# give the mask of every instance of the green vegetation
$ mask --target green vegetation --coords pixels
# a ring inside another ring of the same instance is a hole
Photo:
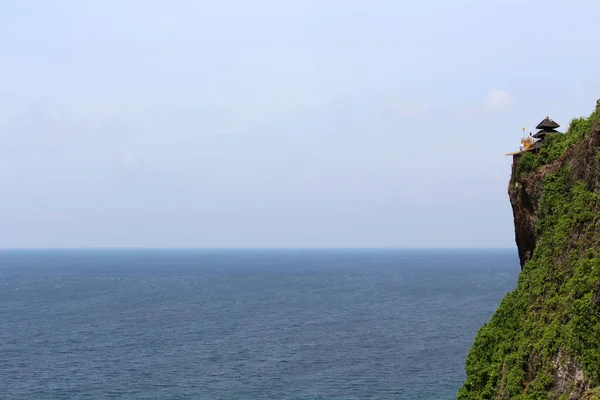
[[[518,177],[522,177],[524,175],[532,172],[541,166],[549,164],[558,159],[564,152],[567,147],[568,142],[566,134],[558,133],[560,134],[549,135],[544,139],[543,144],[538,155],[528,152],[523,155],[517,164],[516,172]]]
[[[537,225],[538,242],[531,260],[526,263],[520,275],[516,289],[506,295],[491,320],[480,329],[466,360],[467,379],[457,395],[460,400],[501,398],[522,399],[546,399],[554,384],[560,364],[577,360],[592,387],[600,385],[600,254],[600,230],[595,227],[600,224],[600,196],[587,188],[583,182],[571,183],[570,166],[566,163],[555,172],[543,178]],[[538,155],[525,154],[518,163],[517,173],[521,176],[558,159],[568,147],[581,143],[587,134],[600,119],[600,99],[595,112],[589,118],[573,120],[567,134],[551,136]]]
[[[600,306],[592,301],[595,284],[600,278],[600,257],[592,248],[582,252],[574,240],[578,232],[592,232],[599,219],[600,196],[587,190],[582,183],[568,189],[568,171],[566,167],[544,180],[539,229],[541,234],[541,240],[532,259],[526,265],[520,276],[517,288],[505,297],[489,323],[480,330],[466,362],[467,380],[459,393],[459,399],[491,399],[503,391],[512,399],[546,399],[546,389],[554,383],[551,376],[556,367],[553,362],[561,350],[565,356],[574,356],[580,359],[586,375],[595,384],[600,383]],[[534,376],[527,377],[527,371],[536,371]]]
[[[583,400],[600,400],[600,388],[596,388],[587,392],[582,399]]]

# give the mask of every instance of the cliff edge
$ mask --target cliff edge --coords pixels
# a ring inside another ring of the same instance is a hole
[[[458,394],[458,399],[556,399],[560,400],[599,399],[600,387],[600,99],[593,113],[587,118],[574,118],[566,134],[558,133],[544,140],[537,154],[526,152],[515,156],[508,192],[514,216],[515,236],[522,271],[516,289],[505,296],[491,320],[480,329],[466,360],[467,378]]]

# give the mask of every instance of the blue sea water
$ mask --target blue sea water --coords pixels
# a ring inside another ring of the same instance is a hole
[[[20,251],[0,251],[0,399],[422,399],[453,399],[464,378],[464,360],[478,328],[491,316],[504,294],[515,286],[519,268],[516,250],[365,250],[191,251],[185,250]]]

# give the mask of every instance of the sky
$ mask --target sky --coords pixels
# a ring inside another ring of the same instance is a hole
[[[514,226],[507,192],[511,159],[503,154],[518,149],[522,126],[529,132],[547,115],[566,129],[571,119],[591,113],[600,94],[600,53],[596,51],[600,34],[600,1],[517,0],[369,0],[257,0],[253,1],[153,0],[58,1],[4,0],[0,5],[0,248],[130,247],[243,248],[326,248],[333,247],[456,248],[514,247]]]

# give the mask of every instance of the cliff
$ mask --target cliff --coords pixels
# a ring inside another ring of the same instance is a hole
[[[514,215],[515,237],[522,269],[516,289],[506,295],[491,320],[480,329],[466,360],[467,378],[458,394],[458,399],[600,399],[600,99],[595,110],[588,118],[575,118],[566,133],[553,135],[543,141],[539,154],[528,153],[515,157],[508,192]]]

